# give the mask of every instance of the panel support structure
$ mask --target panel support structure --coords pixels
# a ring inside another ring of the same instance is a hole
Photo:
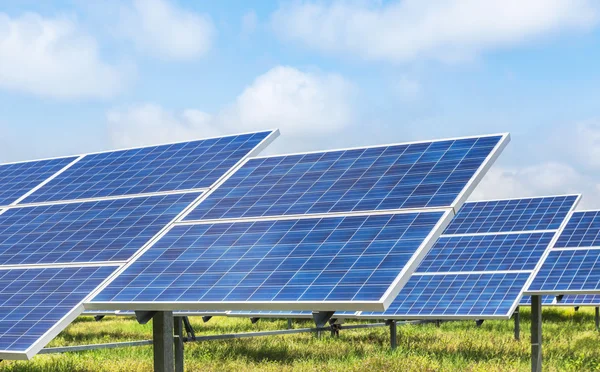
[[[183,328],[183,321],[182,317],[174,317],[174,335],[175,333],[174,345],[175,372],[184,372],[184,351]]]
[[[174,336],[173,313],[170,311],[161,311],[154,314],[153,319],[153,342],[154,364],[154,372],[174,372]]]
[[[595,326],[597,331],[600,330],[600,307],[595,307]]]
[[[397,321],[395,320],[389,320],[386,322],[389,326],[390,332],[390,346],[393,351],[397,348]]]
[[[520,313],[518,305],[513,315],[514,319],[514,336],[515,340],[519,341],[520,339]]]
[[[532,295],[531,298],[531,372],[542,372],[542,296],[538,295]]]

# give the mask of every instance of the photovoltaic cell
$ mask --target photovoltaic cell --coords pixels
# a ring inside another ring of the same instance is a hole
[[[111,261],[127,260],[198,197],[200,193],[179,194],[84,202],[13,208],[6,210],[0,217],[0,265],[35,264]]]
[[[24,352],[38,342],[39,339],[69,313],[103,281],[116,270],[116,266],[95,266],[91,267],[41,268],[0,270],[0,356],[4,353]]]
[[[273,132],[268,131],[195,141],[93,154],[87,155],[63,173],[25,199],[24,203],[31,203],[124,195],[203,188],[207,188],[212,185],[242,159],[247,156],[264,140]]]
[[[443,272],[466,271],[492,271],[515,270],[533,270],[550,243],[555,233],[548,232],[546,233],[532,233],[489,235],[465,235],[457,236],[445,235],[440,238],[426,256],[415,272]]]
[[[504,136],[488,136],[453,140],[303,154],[250,159],[231,177],[187,216],[185,220],[193,220],[294,215],[359,211],[375,211],[408,208],[441,207],[451,206]]]
[[[578,195],[565,195],[561,196],[515,199],[465,203],[457,215],[446,229],[444,234],[462,234],[527,231],[540,230],[555,230],[559,228],[577,199]]]
[[[73,161],[77,157],[67,157],[45,160],[15,163],[0,165],[0,205],[8,205],[14,202]]]
[[[105,306],[121,307],[124,303],[134,303],[139,310],[140,303],[175,302],[195,302],[199,308],[215,301],[224,306],[242,303],[248,303],[243,308],[254,310],[253,304],[275,302],[313,303],[323,301],[379,301],[420,246],[446,213],[432,211],[428,212],[377,215],[294,219],[247,222],[182,225],[173,228],[106,287],[91,303],[101,303]]]
[[[577,291],[600,291],[600,249],[569,250],[551,250],[528,289],[527,293],[557,293]]]
[[[530,275],[529,273],[502,273],[500,274],[474,274],[452,275],[413,275],[396,299],[384,314],[389,316],[398,315],[407,318],[420,318],[433,315],[440,316],[463,316],[471,314],[489,317],[506,315],[510,310]],[[382,314],[380,313],[362,312],[361,315],[369,316]]]

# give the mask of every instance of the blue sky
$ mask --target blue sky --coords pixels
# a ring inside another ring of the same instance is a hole
[[[583,207],[600,207],[600,54],[600,4],[593,0],[530,0],[524,5],[521,1],[448,0],[358,1],[204,2],[154,0],[90,2],[81,0],[50,2],[3,0],[0,15],[0,160],[13,161],[279,127],[283,133],[269,151],[278,153],[510,131],[513,140],[475,194],[475,198],[511,197],[573,192],[584,192]]]

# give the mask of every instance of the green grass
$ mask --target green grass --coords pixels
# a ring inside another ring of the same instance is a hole
[[[367,370],[398,371],[528,371],[530,367],[529,310],[523,307],[521,317],[521,341],[513,340],[513,321],[487,321],[478,329],[472,321],[442,323],[438,329],[434,324],[398,326],[398,350],[389,350],[389,335],[387,327],[356,330],[342,330],[340,338],[331,338],[327,333],[319,340],[312,334],[302,334],[192,343],[185,345],[186,371],[363,371]],[[589,371],[600,370],[600,335],[594,328],[593,307],[574,312],[572,308],[550,308],[544,310],[544,369],[550,371]],[[152,348],[148,346],[35,356],[32,361],[5,361],[0,364],[0,371],[148,371],[152,369]],[[151,335],[151,324],[139,325],[132,318],[108,317],[97,323],[90,317],[80,317],[48,346],[58,346],[149,339]],[[200,318],[190,318],[198,335],[203,335],[264,330],[286,329],[286,320],[262,320],[252,325],[248,319],[234,318],[215,318],[204,324]],[[311,321],[295,322],[295,327],[312,327]]]

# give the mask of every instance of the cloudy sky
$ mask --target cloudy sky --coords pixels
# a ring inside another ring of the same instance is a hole
[[[584,192],[581,208],[600,208],[600,2],[594,0],[508,0],[298,1],[262,2],[232,1],[212,2],[148,0],[90,2],[83,0],[44,2],[29,0],[3,0],[0,9],[0,161],[13,161],[279,127],[282,134],[269,150],[270,154],[502,132],[511,132],[512,141],[473,197],[482,198],[541,195],[572,192]]]

